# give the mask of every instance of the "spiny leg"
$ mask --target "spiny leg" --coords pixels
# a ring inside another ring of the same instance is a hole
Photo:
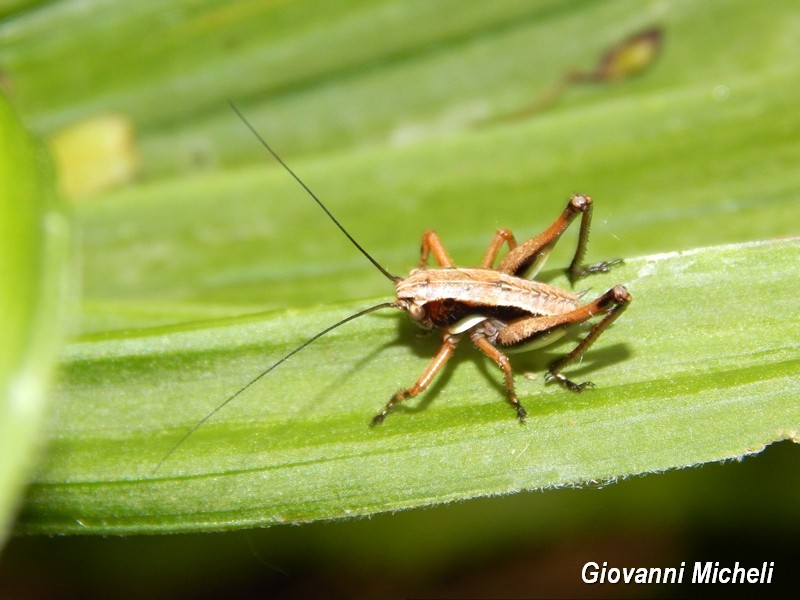
[[[513,372],[508,357],[499,350],[487,339],[482,331],[477,330],[472,332],[470,336],[473,343],[499,366],[503,372],[505,377],[505,387],[509,403],[515,408],[519,420],[524,422],[527,416],[527,412],[518,400],[516,396],[513,378]]]
[[[518,245],[513,234],[511,231],[505,228],[499,228],[496,232],[480,265],[480,268],[491,269],[496,258],[504,242],[507,243],[510,252]]]
[[[586,197],[589,201],[587,206],[583,211],[582,215],[578,241],[573,259],[567,269],[567,273],[571,283],[574,284],[579,279],[587,275],[589,270],[580,266],[580,264],[584,257],[587,248],[593,210],[592,202],[590,197]]]
[[[562,213],[545,231],[518,246],[507,255],[498,266],[499,271],[516,276],[526,276],[532,279],[544,265],[552,249],[575,218],[580,214],[591,213],[592,200],[590,196],[574,195],[570,199]],[[580,262],[586,246],[586,240],[581,244],[580,240],[573,263]]]
[[[572,285],[574,285],[578,280],[591,274],[608,272],[612,267],[622,263],[622,259],[614,259],[610,261],[604,261],[592,265],[582,266],[580,264],[584,257],[587,248],[593,210],[591,197],[583,196],[588,202],[588,206],[582,214],[578,242],[574,257],[566,271]],[[577,198],[581,198],[581,196],[573,196],[573,199]]]
[[[499,271],[517,276],[525,276],[532,278],[541,270],[554,247],[562,235],[578,215],[582,215],[578,242],[574,256],[567,271],[571,284],[591,273],[607,271],[613,266],[621,262],[620,260],[607,261],[586,267],[580,265],[586,251],[591,223],[593,203],[591,197],[579,194],[571,197],[562,214],[543,232],[513,249],[503,260],[498,267]]]
[[[412,387],[400,390],[391,398],[382,411],[375,416],[371,422],[372,426],[378,425],[382,423],[386,417],[394,408],[397,404],[409,398],[413,398],[425,390],[445,364],[452,356],[460,338],[454,335],[445,334],[442,345],[434,358]]]
[[[421,246],[421,255],[419,263],[419,268],[424,268],[432,252],[439,267],[454,267],[454,262],[447,252],[437,233],[433,230],[428,230],[423,234]]]
[[[576,384],[561,373],[562,369],[580,357],[596,339],[625,309],[632,299],[626,288],[621,285],[617,285],[593,301],[572,311],[556,315],[546,316],[535,316],[518,319],[497,333],[496,341],[502,346],[522,346],[540,343],[544,344],[556,338],[567,329],[602,314],[606,315],[599,322],[595,324],[586,336],[569,354],[553,363],[548,370],[546,381],[557,381],[565,387],[577,393],[594,385],[590,382]]]
[[[616,285],[592,303],[601,311],[606,311],[605,316],[591,328],[589,332],[570,353],[551,364],[545,378],[545,382],[556,381],[573,392],[580,392],[587,387],[594,387],[593,383],[589,381],[578,384],[573,382],[562,373],[562,369],[582,356],[587,349],[592,345],[599,335],[613,323],[618,318],[631,302],[632,297],[624,286]]]

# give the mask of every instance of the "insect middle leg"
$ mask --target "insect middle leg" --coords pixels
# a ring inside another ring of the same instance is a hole
[[[517,399],[513,379],[513,372],[508,358],[489,341],[481,330],[474,330],[470,337],[473,343],[499,366],[503,372],[505,377],[505,387],[509,403],[515,408],[519,420],[524,421],[527,416],[527,412]]]
[[[396,405],[405,400],[417,396],[427,388],[438,373],[446,363],[452,356],[461,337],[447,333],[444,337],[442,345],[434,358],[412,387],[400,390],[391,398],[382,411],[375,416],[371,422],[372,427],[382,423],[388,414],[393,410]]]
[[[512,232],[505,228],[499,228],[496,232],[480,265],[480,268],[491,269],[496,258],[504,242],[508,244],[509,252],[515,249],[517,245],[516,240]]]
[[[592,327],[589,332],[570,353],[550,365],[546,378],[547,382],[556,381],[571,391],[580,392],[589,387],[594,387],[593,382],[574,383],[561,372],[565,367],[579,358],[594,342],[601,333],[613,323],[632,301],[632,297],[624,286],[616,285],[595,300],[574,310],[560,315],[527,317],[513,322],[497,334],[496,341],[501,345],[522,345],[546,338],[556,332],[584,322],[596,316],[604,314],[603,318]]]

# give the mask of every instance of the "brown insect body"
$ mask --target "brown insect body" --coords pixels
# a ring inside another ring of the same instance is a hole
[[[397,404],[424,391],[453,354],[462,336],[468,335],[473,344],[500,367],[504,374],[507,397],[522,422],[528,415],[516,397],[510,361],[500,348],[507,350],[536,348],[552,342],[572,327],[596,317],[601,317],[572,351],[549,366],[546,382],[557,382],[575,393],[595,385],[590,382],[574,383],[562,373],[563,368],[582,356],[601,333],[621,314],[632,300],[624,285],[617,285],[584,306],[579,304],[582,293],[575,294],[560,288],[531,280],[543,266],[555,244],[577,216],[581,217],[578,242],[573,259],[567,270],[571,282],[596,272],[605,272],[621,261],[616,260],[585,267],[580,264],[586,251],[592,212],[592,198],[575,194],[553,224],[540,234],[518,245],[512,233],[506,229],[497,230],[480,265],[475,268],[457,268],[436,233],[430,230],[423,234],[419,267],[403,278],[392,275],[361,247],[311,190],[272,149],[232,103],[233,109],[264,147],[308,193],[351,242],[381,273],[395,284],[396,300],[376,305],[349,316],[315,335],[256,376],[199,421],[180,439],[156,466],[156,471],[190,435],[230,402],[285,361],[336,327],[379,309],[393,307],[404,311],[424,329],[442,331],[442,344],[431,362],[412,386],[398,391],[372,420],[372,426],[381,423]],[[493,266],[504,244],[509,251],[498,265]],[[431,254],[437,263],[434,268],[426,265]]]
[[[433,327],[446,328],[470,314],[478,313],[488,317],[559,314],[578,307],[578,295],[553,286],[508,275],[491,269],[469,268],[425,268],[412,271],[409,276],[396,284],[396,295],[398,303],[412,303],[429,313]],[[449,313],[460,315],[456,319]]]
[[[620,261],[603,262],[589,267],[580,266],[588,240],[592,210],[592,198],[575,194],[555,222],[541,234],[519,245],[508,229],[498,229],[479,268],[455,268],[435,231],[428,231],[423,235],[420,265],[404,279],[395,277],[396,301],[391,305],[404,311],[423,328],[443,331],[442,345],[434,359],[412,387],[398,391],[372,421],[373,425],[381,423],[397,404],[424,391],[453,353],[462,336],[467,334],[475,346],[497,363],[504,373],[507,396],[521,421],[528,415],[516,397],[510,363],[503,351],[537,348],[555,341],[571,328],[596,316],[602,316],[573,351],[550,366],[546,381],[557,381],[571,391],[578,392],[594,385],[590,382],[576,384],[563,375],[561,369],[582,355],[605,328],[609,326],[630,303],[631,297],[624,286],[617,285],[595,300],[583,306],[578,303],[581,296],[554,286],[530,280],[543,266],[556,242],[577,216],[581,216],[580,234],[574,258],[567,271],[572,282],[591,273],[605,272]],[[510,250],[497,267],[492,267],[504,243]],[[439,267],[428,267],[426,263],[432,254]]]

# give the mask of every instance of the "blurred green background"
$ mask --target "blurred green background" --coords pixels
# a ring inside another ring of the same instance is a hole
[[[640,2],[627,1],[553,2],[223,2],[178,0],[165,2],[14,2],[0,6],[0,86],[27,127],[48,143],[62,170],[62,190],[73,213],[81,278],[79,314],[67,326],[75,342],[109,339],[137,329],[382,297],[387,285],[346,243],[320,243],[339,235],[310,205],[252,195],[266,184],[280,196],[294,185],[270,163],[226,103],[232,98],[298,172],[305,172],[362,244],[398,273],[411,265],[422,230],[436,226],[454,256],[476,259],[497,225],[532,233],[548,223],[571,192],[589,191],[604,202],[598,208],[590,255],[606,259],[797,235],[800,66],[796,57],[800,11],[792,1]],[[776,581],[767,594],[793,589],[792,544],[798,533],[798,456],[794,444],[783,442],[745,460],[564,489],[489,498],[362,519],[238,532],[157,537],[12,537],[0,558],[0,596],[235,597],[359,596],[380,597],[698,597],[702,589],[651,586],[583,586],[579,569],[588,559],[620,566],[670,566],[695,560],[776,562]],[[663,50],[643,72],[620,81],[569,85],[540,112],[522,114],[574,70],[591,70],[606,50],[633,34],[656,25],[663,31]],[[531,196],[548,208],[547,214],[530,214]],[[37,515],[23,504],[21,529]],[[752,588],[728,587],[726,595],[750,595]]]

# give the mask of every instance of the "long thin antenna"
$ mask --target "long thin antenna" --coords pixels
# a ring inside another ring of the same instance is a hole
[[[255,136],[261,144],[308,193],[351,242],[385,277],[394,282],[399,282],[401,278],[390,273],[371,256],[349,233],[326,207],[313,191],[304,183],[270,146],[250,122],[246,118],[234,103],[233,101],[229,100],[230,105],[234,111],[242,121]]]
[[[153,470],[153,474],[159,469],[191,435],[223,408],[246,390],[291,357],[334,329],[355,319],[375,311],[385,308],[396,307],[395,302],[385,302],[360,311],[345,318],[321,331],[284,356],[230,396],[194,425],[169,451],[159,462]]]

